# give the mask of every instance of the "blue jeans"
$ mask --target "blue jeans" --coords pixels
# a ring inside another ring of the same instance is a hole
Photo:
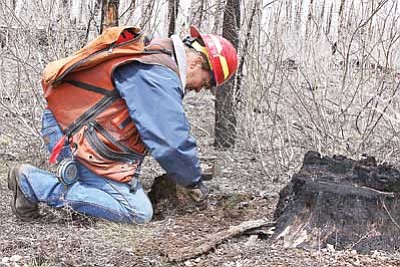
[[[32,203],[43,202],[55,208],[69,207],[78,212],[95,217],[103,218],[111,221],[129,223],[145,223],[151,220],[153,213],[152,205],[148,197],[139,181],[137,181],[136,189],[132,193],[130,184],[118,182],[104,178],[95,174],[83,165],[78,162],[78,172],[79,180],[68,188],[59,182],[56,175],[29,165],[23,165],[19,179],[19,185],[24,194]],[[45,110],[43,114],[42,131],[42,135],[49,151],[51,151],[53,147],[62,136],[62,132],[51,111]],[[60,154],[58,161],[70,155],[70,150],[68,146],[65,146]]]

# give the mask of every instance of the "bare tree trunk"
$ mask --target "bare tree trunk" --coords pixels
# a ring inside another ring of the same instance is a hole
[[[194,11],[192,12],[193,16],[191,23],[191,24],[196,26],[197,28],[201,28],[202,20],[203,22],[204,9],[205,5],[204,0],[199,0],[201,1],[195,1],[192,6],[192,8]],[[216,19],[216,23],[217,23],[219,16],[216,16],[215,21]],[[220,4],[221,0],[220,2],[219,0],[217,4],[221,5]]]
[[[68,17],[70,18],[68,21],[71,22],[71,15],[72,8],[72,4],[70,0],[62,0],[61,5],[62,10],[59,14],[60,18],[63,17],[65,18]]]
[[[178,15],[179,0],[169,0],[168,3],[168,13],[169,11],[168,17],[169,21],[168,36],[170,36],[174,34],[175,33],[175,29],[176,19]]]
[[[102,33],[104,28],[105,29],[109,27],[118,26],[118,12],[120,1],[118,0],[103,0],[102,5],[102,11],[101,20],[100,33]]]
[[[214,26],[212,32],[219,32],[219,31],[221,27],[221,12],[224,0],[216,0],[216,7],[214,17]],[[203,3],[203,0],[202,1]]]
[[[301,0],[296,3],[295,8],[296,16],[294,22],[295,20],[295,28],[297,32],[298,36],[301,36],[301,22],[302,8],[303,0]]]
[[[236,128],[237,122],[236,118],[234,101],[235,83],[235,79],[232,79],[220,87],[217,91],[215,106],[216,113],[215,122],[215,137],[214,146],[218,148],[229,148],[235,146],[236,134]],[[225,7],[223,25],[223,37],[230,41],[238,49],[239,38],[240,18],[240,0],[227,0]]]
[[[245,61],[245,57],[249,55],[245,53],[248,51],[249,41],[254,39],[251,39],[251,34],[253,26],[253,22],[256,15],[256,12],[259,11],[260,4],[259,0],[255,0],[254,3],[253,7],[251,11],[250,17],[248,22],[248,26],[245,40],[242,49],[243,53],[239,64],[236,76],[237,76],[236,93],[236,102],[238,105],[241,101],[241,86],[243,75],[243,68]]]
[[[292,12],[292,5],[293,5],[292,1],[288,1],[285,3],[286,9],[286,21],[289,22],[289,24],[288,22],[290,28],[289,30],[290,32],[292,28],[290,24],[290,23],[292,20],[293,15]]]
[[[120,19],[124,17],[124,21],[131,21],[134,13],[136,9],[136,0],[130,0],[130,3],[126,3],[129,5],[126,7],[126,4],[124,8],[125,8],[119,16]]]
[[[327,23],[325,33],[326,31],[326,35],[329,35],[330,33],[332,23],[333,9],[333,4],[332,2],[329,13],[327,17]]]
[[[322,4],[322,6],[320,16],[320,22],[323,22],[323,20],[325,13],[326,5],[326,1],[324,0]]]
[[[373,38],[372,34],[373,30],[372,32],[373,26],[373,18],[371,18],[371,19],[368,26],[368,30],[367,33],[368,31],[368,36],[371,38]],[[372,1],[371,5],[372,9],[370,10],[374,10],[374,2]]]
[[[322,6],[318,22],[319,26],[320,25],[318,33],[320,36],[320,34],[324,34],[324,30],[323,32],[324,26],[324,17],[326,9],[326,0],[324,0],[322,4]]]
[[[338,17],[338,35],[337,40],[340,40],[341,38],[341,31],[343,30],[344,22],[344,14],[345,4],[346,0],[341,0],[340,3]]]
[[[307,39],[311,29],[310,28],[312,27],[313,11],[313,1],[315,0],[310,0],[309,5],[308,15],[307,19],[306,26],[305,38]]]
[[[143,1],[142,4],[142,18],[140,23],[140,27],[144,29],[146,25],[149,24],[153,11],[155,3],[155,1],[154,0],[150,0],[148,1]],[[146,3],[147,2],[147,5]]]

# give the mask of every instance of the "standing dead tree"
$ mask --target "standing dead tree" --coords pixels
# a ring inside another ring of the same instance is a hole
[[[175,33],[175,29],[176,19],[178,15],[179,0],[169,0],[168,3],[168,17],[169,23],[168,32],[168,36],[170,36],[174,34]]]
[[[235,113],[234,96],[236,85],[235,79],[232,79],[223,85],[217,90],[215,106],[215,135],[214,146],[218,148],[227,148],[235,146],[236,132],[236,128],[237,122]],[[237,49],[239,44],[240,14],[240,0],[227,0],[225,7],[223,25],[223,37],[230,41]]]
[[[204,18],[205,0],[201,0],[193,3],[192,4],[192,8],[195,10],[191,13],[193,13],[193,18],[192,16],[191,24],[194,25],[200,29],[201,29],[202,23]],[[217,13],[214,20],[218,21],[219,17]],[[220,1],[218,1],[217,5],[220,5]]]
[[[151,17],[153,14],[155,3],[155,1],[153,0],[147,0],[142,2],[142,18],[140,22],[140,27],[143,28],[144,28],[150,24],[151,18]]]
[[[340,4],[338,14],[338,29],[337,27],[338,33],[338,39],[341,39],[342,33],[343,28],[344,30],[345,20],[344,13],[346,2],[346,0],[340,0]]]
[[[243,52],[241,57],[236,76],[237,76],[237,83],[235,88],[236,90],[236,103],[240,103],[241,101],[241,95],[243,75],[244,75],[243,70],[245,62],[246,57],[251,57],[248,53],[248,48],[250,43],[253,25],[253,22],[255,18],[257,12],[259,12],[260,4],[259,0],[255,0],[252,8],[248,22],[247,32],[246,35],[242,49]]]

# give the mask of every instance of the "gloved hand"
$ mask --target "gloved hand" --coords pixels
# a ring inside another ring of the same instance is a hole
[[[209,191],[207,187],[203,184],[202,180],[199,180],[199,182],[195,184],[186,187],[186,191],[187,193],[190,197],[196,204],[198,207],[202,207],[204,208],[207,206],[208,200]]]

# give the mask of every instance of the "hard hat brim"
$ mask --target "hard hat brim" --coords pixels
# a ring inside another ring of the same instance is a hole
[[[202,36],[196,27],[191,25],[190,28],[190,36],[192,37],[196,37],[194,38],[200,37],[202,40]]]

